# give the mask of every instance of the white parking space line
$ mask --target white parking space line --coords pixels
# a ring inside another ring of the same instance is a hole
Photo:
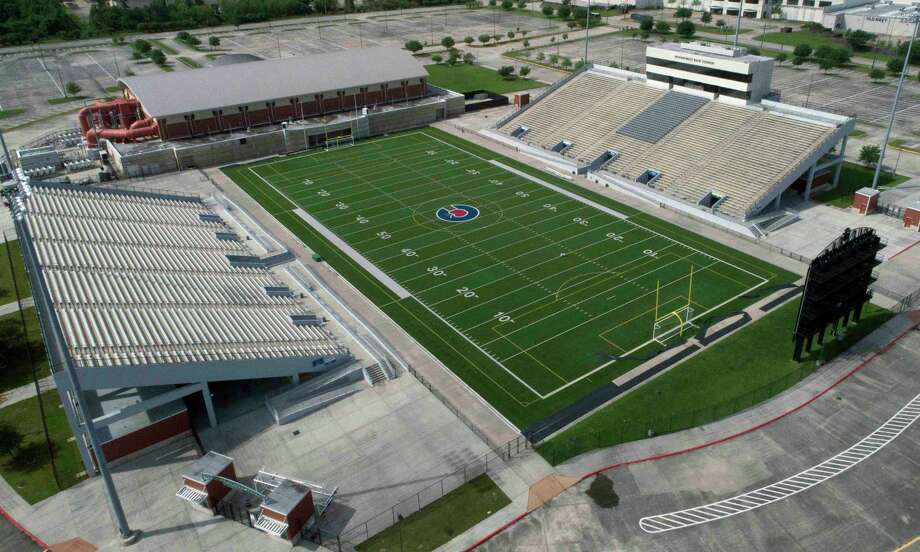
[[[645,532],[655,534],[716,521],[765,506],[809,489],[847,470],[873,455],[897,437],[920,417],[920,393],[893,416],[872,433],[853,446],[822,463],[781,481],[731,498],[694,508],[640,518],[639,525]],[[720,513],[719,508],[725,508],[729,513]]]

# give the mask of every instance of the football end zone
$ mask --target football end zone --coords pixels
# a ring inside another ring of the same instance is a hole
[[[325,259],[504,416],[520,427],[530,427],[609,386],[613,380],[663,350],[681,343],[704,321],[721,311],[750,304],[773,283],[790,280],[793,275],[645,215],[586,190],[431,128],[360,142],[348,148],[311,152],[225,169],[226,173],[312,248],[320,242],[338,253]],[[386,298],[368,288],[386,288]]]

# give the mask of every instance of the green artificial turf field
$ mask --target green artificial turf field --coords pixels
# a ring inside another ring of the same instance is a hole
[[[357,145],[225,169],[229,175],[444,362],[510,420],[522,427],[548,416],[637,365],[643,356],[679,340],[681,331],[718,311],[747,304],[776,283],[789,282],[791,275],[614,202],[431,128],[362,142]]]

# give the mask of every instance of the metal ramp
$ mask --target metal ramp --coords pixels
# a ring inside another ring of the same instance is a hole
[[[276,537],[280,537],[286,534],[288,529],[288,524],[267,517],[263,515],[260,515],[255,524],[255,528],[259,529]]]
[[[179,498],[195,504],[204,506],[206,504],[207,494],[198,490],[187,486],[183,486],[174,494]]]
[[[668,134],[698,110],[709,102],[709,99],[679,92],[669,91],[659,99],[628,121],[616,132],[623,135],[652,144],[656,143]]]
[[[265,401],[266,407],[278,425],[290,422],[327,406],[350,395],[358,392],[365,388],[372,380],[366,377],[362,366],[356,362],[349,365],[331,370],[327,373],[285,390],[275,395],[266,397]]]

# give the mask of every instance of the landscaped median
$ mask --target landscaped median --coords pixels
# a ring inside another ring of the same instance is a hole
[[[495,70],[477,65],[465,64],[450,65],[446,64],[432,64],[425,66],[429,74],[429,84],[451,90],[460,93],[482,90],[486,90],[500,94],[521,91],[548,86],[544,83],[519,76],[512,78],[503,77]]]

